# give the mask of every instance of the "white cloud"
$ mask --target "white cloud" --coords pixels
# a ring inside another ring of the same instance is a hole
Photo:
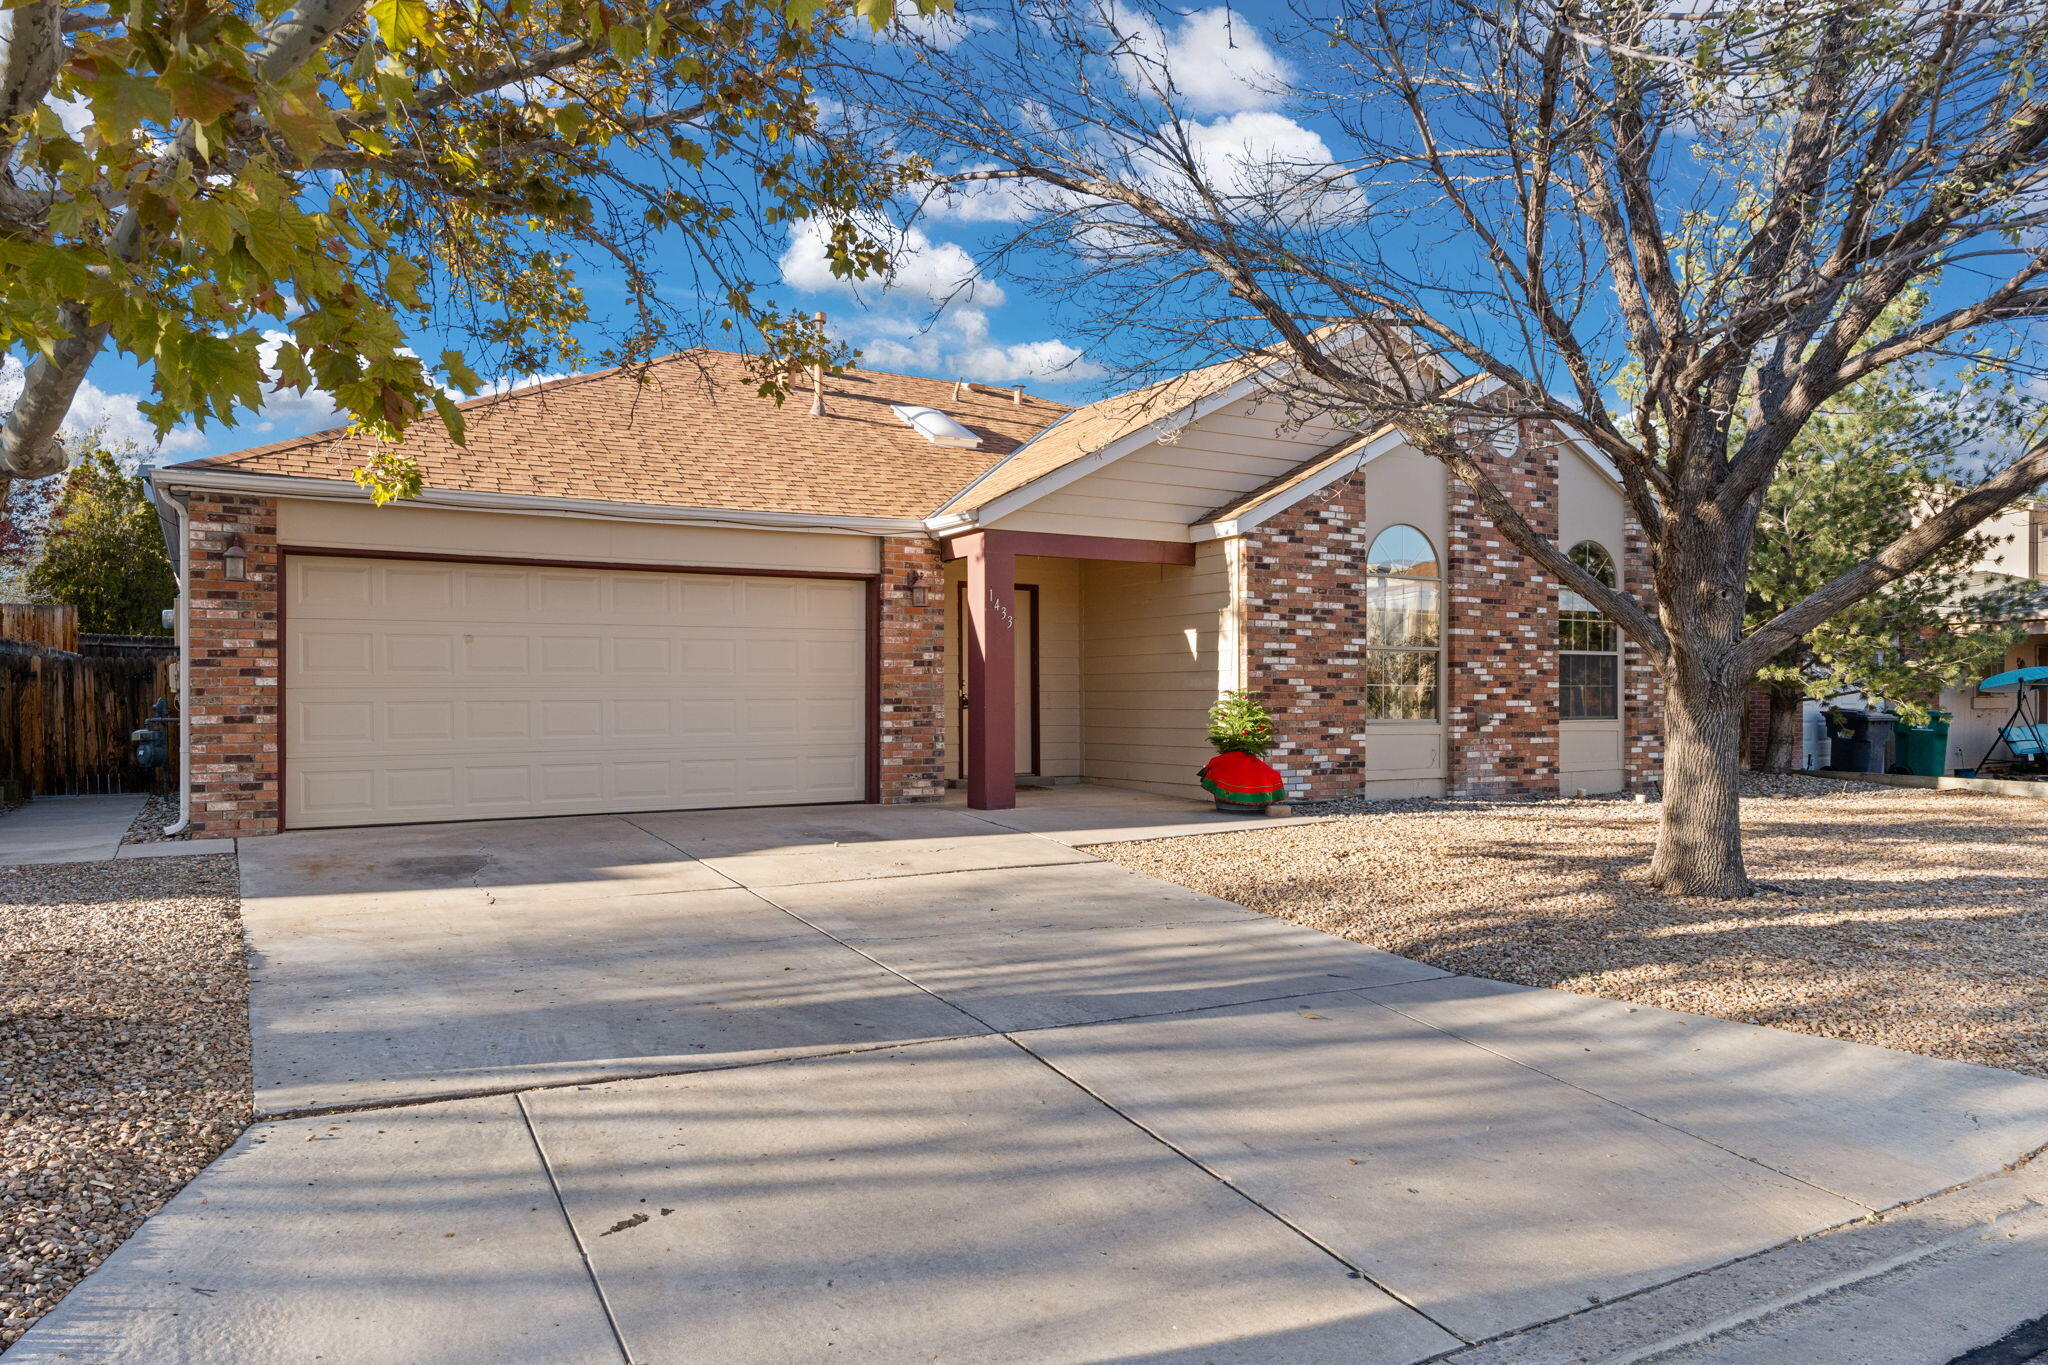
[[[81,139],[85,131],[93,125],[93,115],[89,102],[83,99],[53,98],[48,101],[48,105],[57,116],[65,133],[74,139]]]
[[[1334,157],[1321,135],[1281,114],[1269,112],[1243,112],[1205,124],[1188,124],[1194,153],[1206,180],[1229,193],[1257,194],[1273,183],[1291,183],[1300,179],[1305,168],[1331,167]]]
[[[187,454],[203,450],[210,444],[200,432],[186,427],[175,428],[159,440],[150,421],[141,414],[139,396],[104,390],[88,379],[82,383],[60,430],[66,439],[76,440],[93,434],[115,446],[133,446],[146,460],[161,456]],[[25,376],[25,365],[14,355],[0,355],[0,409],[11,408],[21,392]]]
[[[1115,13],[1112,21],[1125,38],[1124,53],[1117,60],[1120,76],[1134,93],[1147,94],[1155,87],[1167,87],[1190,111],[1203,114],[1229,114],[1275,107],[1292,72],[1253,22],[1227,8],[1219,7],[1186,14],[1170,35],[1145,15]]]
[[[563,379],[575,377],[582,372],[556,372],[530,375],[519,377],[502,375],[484,382],[476,395],[464,395],[452,388],[448,389],[450,396],[460,400],[470,397],[494,397]]]
[[[951,301],[991,306],[1004,302],[1004,290],[984,277],[968,252],[955,243],[935,241],[919,228],[899,229],[884,223],[867,224],[867,232],[890,246],[895,263],[887,279],[877,282],[855,282],[833,275],[825,248],[831,232],[821,220],[810,220],[796,227],[779,263],[783,282],[808,293],[850,293],[879,284],[879,294],[916,298],[938,305]]]
[[[860,364],[877,369],[926,374],[938,378],[960,378],[992,385],[1024,382],[1069,383],[1102,377],[1106,371],[1070,344],[1056,338],[1009,344],[992,341],[988,314],[979,308],[955,307],[933,321],[873,315],[863,317],[844,330],[862,352]]]

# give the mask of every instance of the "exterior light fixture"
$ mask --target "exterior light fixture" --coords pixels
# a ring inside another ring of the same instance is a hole
[[[925,576],[922,570],[911,570],[907,581],[911,606],[922,607],[926,605],[928,598],[928,590],[925,584]]]
[[[247,576],[247,553],[242,536],[238,533],[231,533],[226,541],[222,557],[224,577],[229,580],[245,580]]]

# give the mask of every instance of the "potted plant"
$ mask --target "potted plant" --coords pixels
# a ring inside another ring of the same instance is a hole
[[[1254,695],[1246,691],[1232,691],[1221,696],[1210,708],[1208,738],[1218,754],[1197,774],[1203,787],[1211,793],[1218,811],[1243,815],[1265,815],[1267,808],[1285,798],[1284,782],[1279,773],[1262,759],[1276,740],[1271,716]]]

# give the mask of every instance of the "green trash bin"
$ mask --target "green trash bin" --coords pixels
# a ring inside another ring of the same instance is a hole
[[[1937,709],[1932,712],[1926,725],[1897,725],[1894,732],[1896,763],[1911,774],[1941,777],[1946,771],[1946,760],[1950,721],[1949,713]]]

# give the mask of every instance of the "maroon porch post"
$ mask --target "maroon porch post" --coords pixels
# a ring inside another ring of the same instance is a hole
[[[965,595],[966,605],[968,710],[966,744],[968,805],[971,809],[1008,809],[1015,806],[1016,741],[1015,650],[1015,551],[999,536],[976,532],[959,538],[959,548],[966,562]]]

